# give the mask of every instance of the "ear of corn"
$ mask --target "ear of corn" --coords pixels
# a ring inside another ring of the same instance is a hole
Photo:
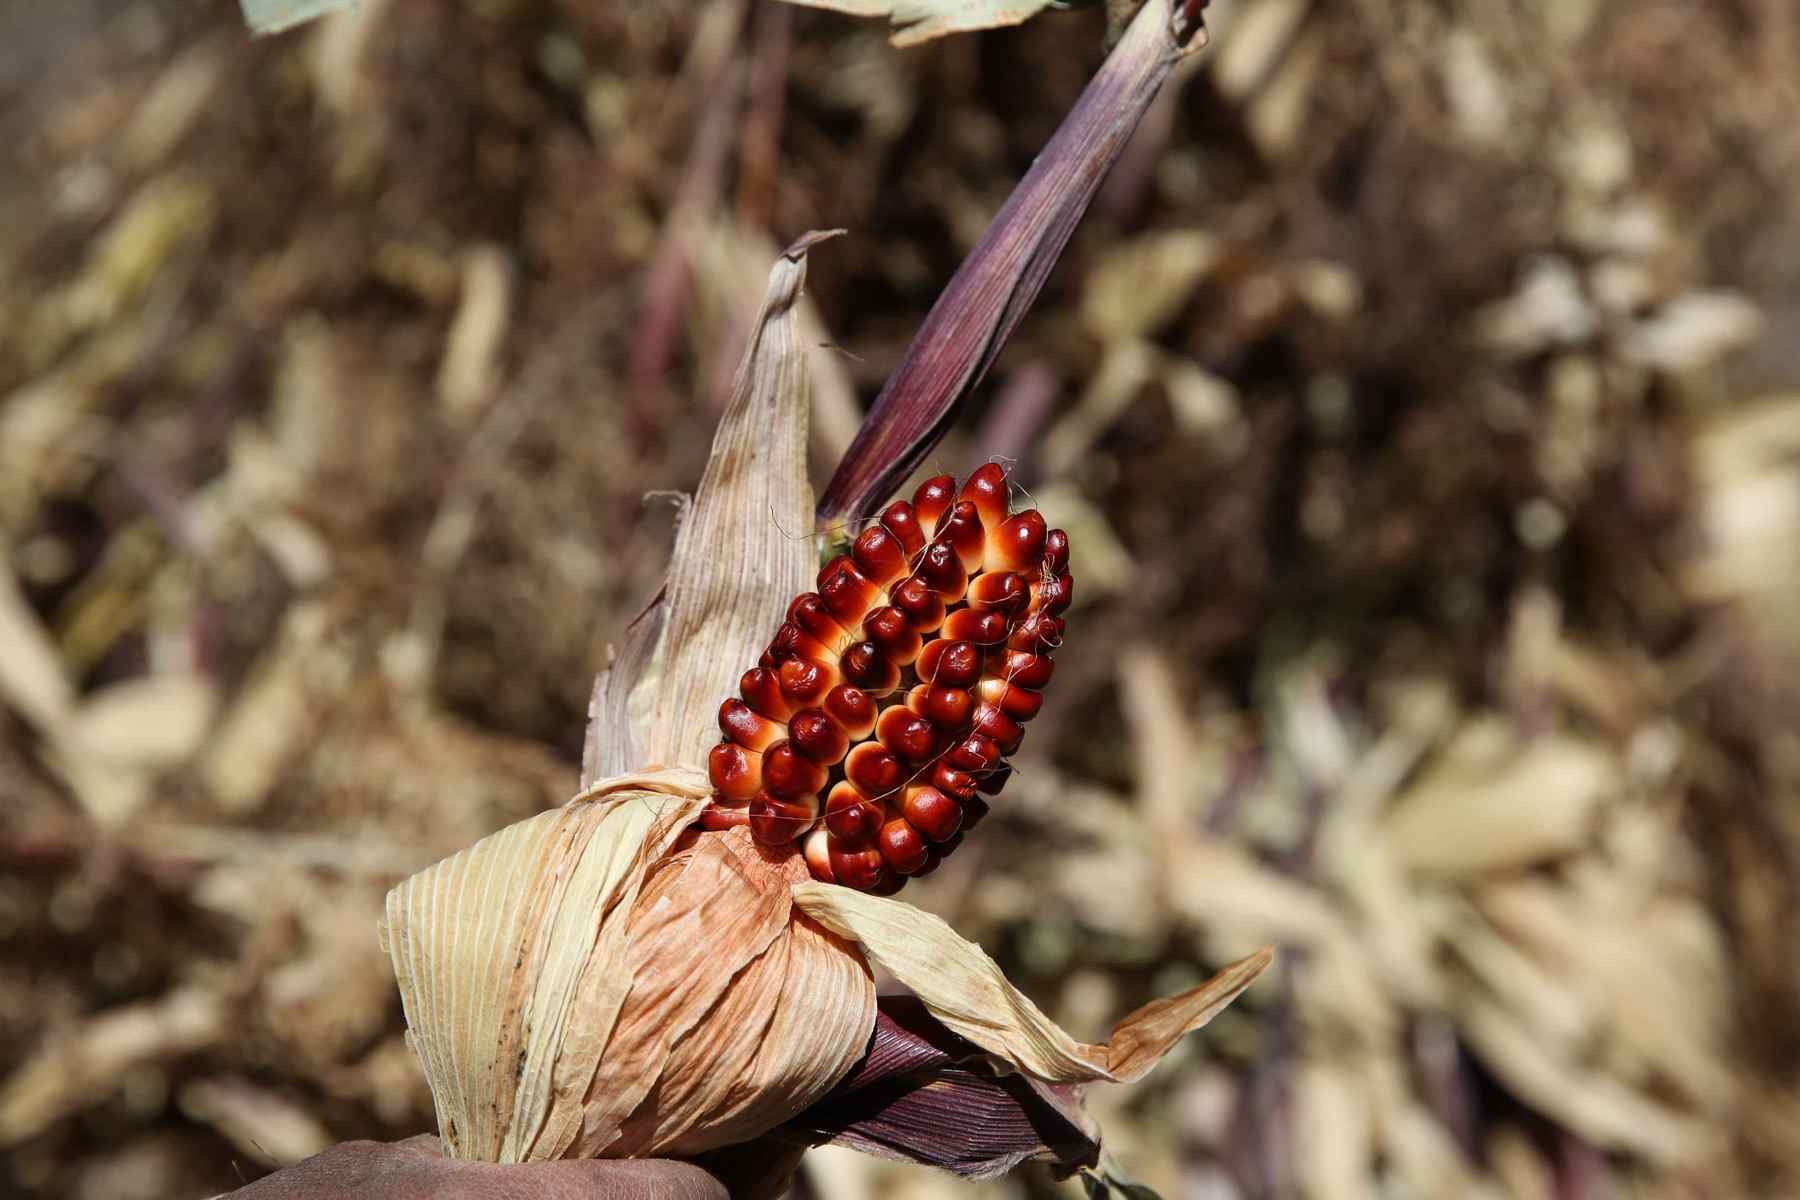
[[[941,476],[883,512],[796,598],[816,564],[806,530],[805,373],[791,317],[812,235],[780,259],[699,489],[682,522],[667,586],[629,633],[594,695],[581,792],[565,808],[523,821],[404,881],[388,897],[386,936],[414,1044],[431,1085],[446,1149],[457,1157],[509,1161],[567,1156],[683,1154],[789,1135],[779,1128],[826,1097],[869,1051],[876,1010],[870,958],[911,987],[934,1018],[993,1057],[993,1074],[1023,1070],[1046,1088],[1135,1075],[1248,983],[1268,960],[1254,955],[1208,984],[1133,1015],[1104,1046],[1079,1043],[1048,1021],[978,948],[913,906],[875,895],[930,869],[985,812],[1050,678],[1072,592],[1067,538],[1030,509],[1012,514],[1004,469],[989,464],[961,484]],[[990,255],[957,294],[967,306],[1004,309],[981,343],[992,351],[1042,278],[1104,164],[1182,51],[1181,12],[1158,0],[1145,9],[1055,145],[1086,192],[1045,219],[1032,205],[1057,202],[1056,174],[1035,172],[1028,200],[1008,209],[1027,234],[1047,219],[1055,236],[990,239]],[[839,514],[855,514],[880,481],[860,468],[849,473]],[[735,682],[739,693],[717,710],[723,742],[710,731],[712,709]],[[984,365],[958,354],[957,389]],[[926,406],[941,418],[944,393],[934,385]]]
[[[876,893],[891,892],[908,876],[929,873],[987,810],[983,798],[1002,788],[1026,722],[1038,713],[1073,592],[1066,533],[1049,529],[1035,508],[1012,513],[1005,469],[990,462],[958,487],[949,475],[928,479],[908,501],[893,504],[817,575],[816,590],[797,596],[768,648],[718,712],[723,738],[707,756],[714,802],[700,817],[705,829],[747,826],[759,843],[774,848],[800,841],[814,878]]]

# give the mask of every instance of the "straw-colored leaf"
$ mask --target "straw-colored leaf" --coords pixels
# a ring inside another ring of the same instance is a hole
[[[501,831],[403,882],[388,895],[385,931],[412,1039],[431,1086],[446,1149],[457,1157],[516,1162],[529,1154],[550,1118],[554,1091],[585,1067],[589,1076],[607,1040],[632,979],[622,950],[624,922],[614,915],[627,911],[644,879],[643,862],[661,853],[704,806],[707,789],[703,775],[670,771],[659,777],[631,777]],[[563,1058],[563,1035],[579,997],[582,1020]]]
[[[1033,1076],[1056,1084],[1133,1079],[1147,1071],[1184,1034],[1199,1028],[1243,990],[1273,959],[1266,948],[1232,965],[1196,989],[1146,1005],[1119,1025],[1110,1044],[1094,1045],[1077,1042],[1007,980],[999,967],[976,945],[957,935],[942,919],[904,903],[830,885],[808,882],[794,887],[795,904],[832,931],[859,942],[872,959],[918,995],[934,1017],[948,1028]]]
[[[808,355],[800,340],[795,309],[804,285],[807,249],[832,233],[809,233],[787,249],[772,268],[765,298],[714,440],[708,466],[679,527],[666,587],[628,634],[626,646],[597,684],[590,710],[584,780],[642,766],[700,763],[717,735],[712,717],[721,697],[730,695],[745,664],[753,663],[791,598],[805,590],[817,565],[811,538],[813,497],[806,469],[809,399]]]

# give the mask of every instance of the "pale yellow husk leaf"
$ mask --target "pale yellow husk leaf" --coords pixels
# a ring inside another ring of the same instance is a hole
[[[414,1046],[431,1085],[445,1149],[456,1157],[508,1162],[554,1158],[694,1153],[763,1133],[822,1097],[865,1052],[876,1010],[872,978],[857,950],[793,911],[790,888],[807,874],[796,856],[767,857],[741,829],[724,834],[688,832],[710,792],[704,774],[683,768],[626,775],[589,788],[563,808],[519,822],[405,881],[389,894],[385,932]]]
[[[868,957],[913,991],[936,1019],[955,1032],[1027,1074],[1052,1083],[1126,1081],[1144,1074],[1184,1035],[1201,1027],[1240,994],[1273,960],[1267,947],[1234,963],[1197,988],[1145,1005],[1116,1026],[1108,1044],[1082,1044],[1048,1018],[1032,1001],[1009,982],[997,964],[977,945],[959,936],[944,920],[903,902],[810,881],[795,885],[793,899],[799,908],[828,929],[861,945]]]

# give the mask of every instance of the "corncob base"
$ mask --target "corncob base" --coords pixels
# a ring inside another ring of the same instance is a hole
[[[723,739],[708,757],[714,795],[700,822],[713,830],[747,824],[758,841],[774,847],[801,841],[807,866],[815,878],[873,892],[895,891],[907,876],[927,874],[987,812],[984,799],[1002,788],[1027,722],[1038,712],[1072,593],[1066,533],[1049,529],[1035,508],[1011,513],[1005,469],[992,462],[973,473],[959,491],[950,475],[926,480],[909,501],[895,502],[817,577],[817,590],[796,597],[768,649],[719,712]]]

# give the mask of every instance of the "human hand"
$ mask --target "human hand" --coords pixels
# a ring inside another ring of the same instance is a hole
[[[503,1165],[449,1159],[442,1156],[436,1136],[426,1135],[391,1144],[363,1140],[343,1143],[228,1194],[230,1200],[431,1200],[728,1200],[728,1191],[715,1177],[696,1165],[669,1160],[575,1160]]]

